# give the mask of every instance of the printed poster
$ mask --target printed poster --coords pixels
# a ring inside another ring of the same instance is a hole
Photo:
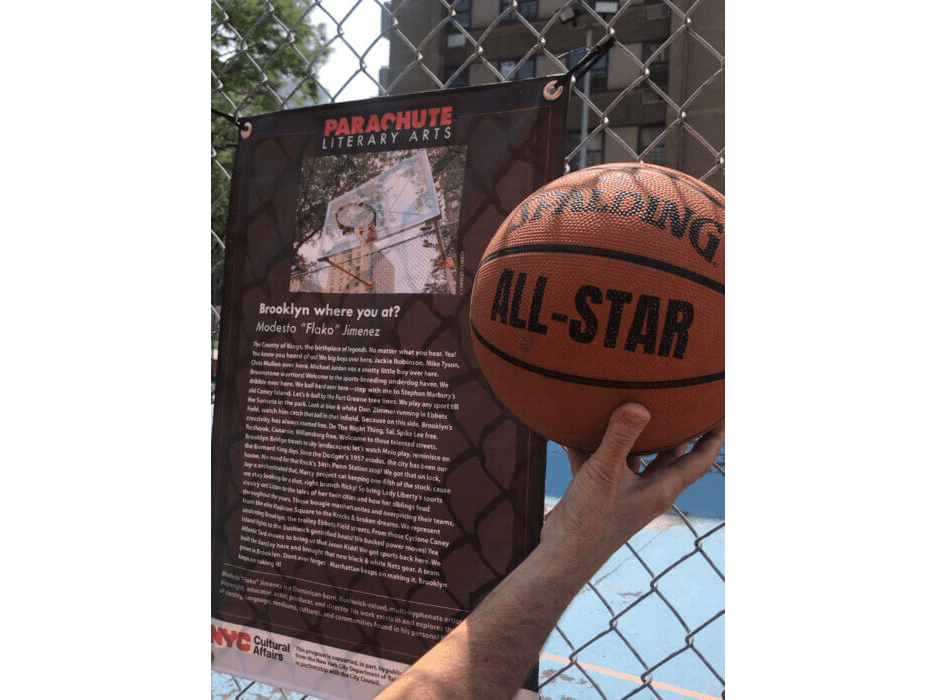
[[[473,353],[467,317],[472,281],[486,243],[509,212],[532,191],[561,174],[567,95],[556,96],[541,79],[322,106],[252,117],[241,134],[234,168],[227,244],[212,451],[212,668],[322,698],[372,698],[459,622],[536,546],[542,522],[546,443],[507,412],[487,386]],[[526,688],[537,688],[534,667]]]

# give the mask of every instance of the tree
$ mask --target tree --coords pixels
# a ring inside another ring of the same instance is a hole
[[[311,9],[298,0],[216,0],[212,5],[211,33],[212,109],[235,117],[276,111],[287,107],[299,107],[317,103],[321,98],[315,78],[331,50],[325,46],[325,26],[309,24],[308,15]],[[211,132],[212,140],[211,215],[213,260],[220,256],[228,217],[230,179],[239,131],[231,121],[212,113]]]

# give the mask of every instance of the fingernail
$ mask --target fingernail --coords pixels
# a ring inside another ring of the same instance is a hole
[[[642,405],[635,403],[627,403],[621,409],[621,417],[628,423],[632,425],[641,427],[647,423],[650,419],[649,411]]]

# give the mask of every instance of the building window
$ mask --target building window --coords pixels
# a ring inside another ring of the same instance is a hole
[[[668,65],[668,47],[662,49],[664,42],[660,41],[650,41],[641,43],[641,59],[645,64],[655,54],[656,54],[651,65],[660,64]]]
[[[641,47],[641,58],[649,74],[648,77],[663,93],[668,91],[669,67],[668,48],[663,48],[663,42],[655,41],[653,42],[642,42]],[[648,86],[643,91],[643,104],[650,104],[662,101],[657,92]]]
[[[518,0],[516,13],[529,20],[534,20],[538,19],[538,0]],[[510,9],[512,3],[511,0],[500,0],[500,11],[503,12]],[[505,18],[505,22],[514,22],[518,21],[516,14],[512,13]]]
[[[467,29],[470,27],[471,17],[471,0],[456,0],[450,4],[455,11],[455,15],[451,17],[451,21],[446,24],[446,33],[452,33],[461,32],[454,26],[453,22]]]
[[[664,3],[654,3],[650,4],[646,4],[645,12],[647,21],[669,19],[670,15],[670,8]]]
[[[665,165],[665,144],[663,140],[660,141],[651,148],[651,144],[665,131],[665,124],[656,124],[654,125],[643,125],[638,128],[638,157],[644,162],[652,164]]]
[[[535,61],[529,60],[524,63],[518,68],[516,68],[519,59],[511,59],[509,60],[503,60],[498,62],[498,70],[505,79],[510,80],[519,80],[534,77],[535,73]],[[516,73],[512,75],[509,74],[516,69]]]
[[[452,81],[453,82],[447,84],[446,88],[455,88],[469,86],[469,67],[465,66]],[[443,82],[447,83],[448,80],[458,71],[461,66],[459,64],[445,67]]]
[[[615,0],[588,0],[586,4],[600,14],[613,14],[618,11],[620,3]]]
[[[590,93],[607,91],[608,87],[608,55],[606,52],[588,71],[589,79],[589,89]],[[565,60],[567,68],[571,68],[577,65],[585,56],[589,49],[587,48],[577,48],[568,53]],[[578,88],[584,90],[584,74],[578,80]]]
[[[585,155],[585,167],[589,167],[600,164],[604,162],[604,143],[605,135],[603,131],[599,133],[590,135],[584,147]],[[581,133],[576,131],[568,131],[567,135],[566,154],[570,153],[577,147],[581,140]],[[569,164],[571,172],[577,170],[581,167],[581,161],[582,151],[580,150],[572,158]]]

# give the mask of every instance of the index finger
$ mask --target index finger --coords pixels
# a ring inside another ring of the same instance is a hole
[[[693,447],[691,451],[674,460],[670,463],[646,474],[648,481],[667,484],[677,491],[676,495],[688,486],[696,481],[706,473],[715,461],[725,440],[725,426],[721,424],[702,436]]]

